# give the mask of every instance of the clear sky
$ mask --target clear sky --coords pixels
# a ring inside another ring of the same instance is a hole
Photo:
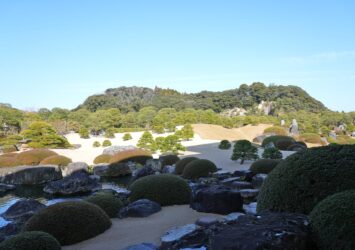
[[[181,91],[192,92],[203,90],[223,90],[237,87],[242,83],[263,82],[267,84],[290,84],[302,87],[333,110],[355,111],[355,1],[351,0],[258,1],[218,0],[178,0],[172,1],[138,0],[62,0],[52,1],[0,0],[0,102],[10,103],[14,106],[23,109],[56,106],[74,108],[89,95],[102,92],[107,88],[132,85],[170,87]]]

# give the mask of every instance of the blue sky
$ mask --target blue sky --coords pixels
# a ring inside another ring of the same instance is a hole
[[[285,1],[189,0],[161,1],[147,0],[113,1],[68,0],[48,1],[0,0],[0,102],[5,102],[22,109],[56,106],[74,108],[89,95],[102,92],[107,88],[127,85],[170,87],[181,91],[192,92],[203,90],[223,90],[237,87],[241,84],[259,81],[269,84],[290,84],[300,86],[333,110],[355,111],[355,1],[316,1]]]

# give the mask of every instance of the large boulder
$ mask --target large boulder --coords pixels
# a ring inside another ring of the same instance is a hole
[[[159,203],[146,199],[141,199],[132,203],[125,207],[120,210],[119,215],[120,218],[131,217],[147,217],[151,215],[160,211],[161,207]]]
[[[228,249],[246,249],[250,250],[265,249],[280,249],[297,250],[316,249],[311,239],[310,229],[307,216],[300,214],[263,212],[257,216],[248,215],[239,217],[234,225],[225,225],[224,229],[211,236],[211,249],[217,250]]]
[[[23,166],[7,168],[2,168],[0,171],[0,182],[7,184],[22,185],[35,185],[42,184],[61,179],[62,175],[60,170],[57,166],[49,165],[40,165],[38,166]]]
[[[133,173],[132,172],[128,164],[126,163],[120,163],[118,164],[99,164],[94,166],[93,170],[95,175],[97,175],[103,177],[117,177],[130,175]]]
[[[212,213],[223,214],[228,214],[234,212],[243,212],[243,199],[241,195],[238,191],[222,185],[211,185],[213,186],[206,187],[201,189],[196,192],[190,205],[192,208],[200,212]]]
[[[62,166],[61,169],[63,177],[69,176],[75,172],[80,171],[86,171],[87,173],[89,165],[84,162],[72,162],[74,163],[70,163],[66,166]]]
[[[189,224],[182,226],[173,228],[164,234],[161,238],[161,243],[162,243],[159,249],[165,250],[172,249],[181,249],[185,248],[190,247],[197,244],[198,246],[201,242],[205,242],[207,239],[207,235],[203,228],[198,226],[195,224]]]
[[[103,150],[103,154],[114,155],[117,153],[125,151],[137,149],[136,147],[132,145],[124,146],[119,146],[115,145],[117,146],[112,146],[108,147]]]
[[[73,195],[77,194],[88,193],[100,190],[102,186],[98,181],[98,180],[94,178],[85,172],[76,172],[60,180],[55,181],[48,184],[44,187],[43,191],[50,194],[59,195]]]
[[[16,189],[16,186],[9,184],[0,183],[0,195],[4,194],[9,191]]]
[[[134,178],[134,180],[137,180],[138,179],[146,176],[155,174],[157,172],[150,166],[144,166],[143,168],[139,169],[138,169],[132,173],[132,174]]]
[[[45,208],[46,206],[36,200],[32,199],[21,199],[7,209],[2,215],[3,218],[9,221],[23,221],[28,219],[35,213]]]

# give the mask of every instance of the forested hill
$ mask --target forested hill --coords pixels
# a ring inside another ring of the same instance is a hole
[[[181,93],[175,90],[157,88],[153,89],[141,87],[123,87],[107,89],[104,94],[93,95],[87,98],[78,108],[86,108],[92,111],[104,108],[119,108],[121,112],[136,111],[140,110],[142,107],[151,106],[158,108],[174,108],[178,110],[186,108],[203,109],[211,109],[217,112],[235,108],[242,108],[252,112],[262,102],[272,102],[273,107],[272,112],[275,114],[302,110],[317,113],[328,109],[319,101],[312,97],[305,91],[301,88],[296,86],[288,86],[274,85],[266,86],[262,83],[254,83],[250,85],[243,84],[238,88],[219,92],[205,91],[191,94],[185,93]]]

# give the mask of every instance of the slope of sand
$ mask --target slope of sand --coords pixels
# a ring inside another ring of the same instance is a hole
[[[122,249],[128,246],[145,242],[152,243],[159,245],[160,243],[160,237],[167,231],[176,226],[182,226],[187,224],[194,223],[197,219],[205,216],[222,218],[222,216],[218,215],[202,213],[197,212],[191,209],[186,205],[179,206],[164,207],[160,212],[145,218],[112,219],[112,227],[102,234],[96,237],[80,243],[62,248],[64,250],[117,250]]]
[[[244,126],[239,128],[228,129],[218,125],[204,124],[194,124],[193,127],[195,132],[203,139],[217,140],[221,140],[226,139],[231,141],[245,139],[251,141],[256,137],[263,134],[263,131],[267,128],[273,126],[268,124],[260,124],[255,126],[251,125]]]

